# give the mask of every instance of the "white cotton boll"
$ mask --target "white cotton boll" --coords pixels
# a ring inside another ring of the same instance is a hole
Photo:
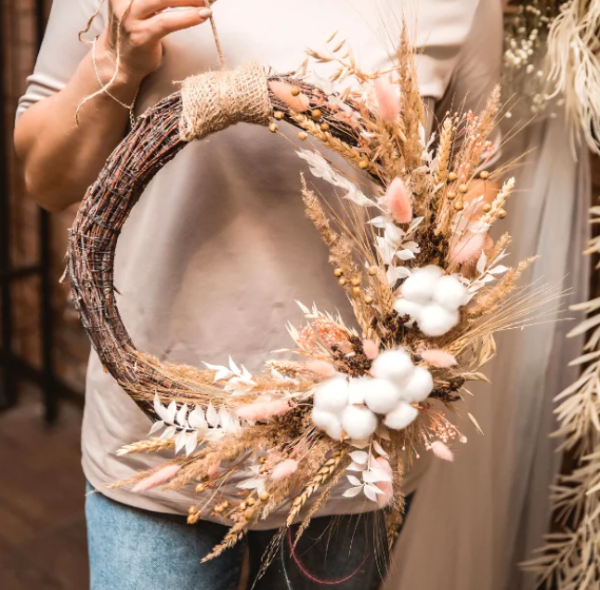
[[[402,430],[412,423],[417,417],[419,413],[417,409],[405,402],[400,402],[393,411],[387,414],[384,420],[384,424],[390,428],[396,430]]]
[[[319,409],[313,406],[311,417],[313,422],[317,427],[326,432],[329,436],[335,440],[341,440],[341,424],[338,418],[334,415],[328,412]]]
[[[377,418],[373,412],[367,408],[356,406],[349,406],[343,411],[341,421],[342,427],[349,437],[355,440],[367,440],[376,431],[378,423]]]
[[[466,303],[467,295],[467,290],[455,276],[447,275],[440,278],[437,284],[433,300],[447,309],[453,311],[464,305]]]
[[[392,410],[397,404],[400,399],[400,389],[390,381],[386,379],[370,379],[363,384],[364,390],[364,400],[369,409],[378,414],[386,414]]]
[[[411,301],[426,303],[432,299],[438,282],[443,272],[439,267],[432,265],[415,270],[406,280],[402,286],[402,297]]]
[[[460,318],[458,311],[450,311],[439,305],[433,304],[424,307],[419,318],[418,325],[422,332],[426,335],[432,337],[437,337],[445,334],[458,324]]]
[[[414,320],[418,321],[422,308],[422,304],[407,300],[408,299],[400,298],[395,301],[394,306],[394,310],[401,316],[408,315]]]
[[[322,410],[336,414],[341,412],[346,407],[348,400],[348,385],[346,377],[339,376],[323,382],[316,387],[313,400],[314,406]]]
[[[422,367],[415,367],[415,368],[406,384],[401,391],[401,398],[407,402],[416,403],[424,401],[429,395],[433,389],[434,386],[433,379],[430,372],[426,369]]]
[[[403,349],[389,350],[384,352],[377,357],[373,363],[371,372],[374,377],[382,379],[387,379],[397,384],[402,383],[410,374],[414,367],[410,355]]]
[[[365,383],[373,380],[367,376],[356,378],[351,378],[349,383],[348,394],[348,404],[364,404]]]

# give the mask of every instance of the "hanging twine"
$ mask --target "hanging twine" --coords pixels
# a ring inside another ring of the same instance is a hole
[[[250,63],[232,71],[209,72],[188,78],[182,83],[182,114],[180,124],[180,135],[184,142],[201,139],[212,133],[220,131],[238,122],[243,122],[267,125],[272,110],[267,83],[267,78],[263,67],[255,63]]]

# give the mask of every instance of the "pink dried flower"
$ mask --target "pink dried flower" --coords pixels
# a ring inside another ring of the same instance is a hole
[[[476,262],[480,256],[485,246],[487,234],[469,232],[465,237],[453,245],[449,254],[449,259],[451,263],[458,264],[463,264],[469,262]]]
[[[278,481],[286,478],[293,474],[297,470],[298,462],[292,459],[286,459],[275,466],[271,474],[271,480]]]
[[[400,103],[397,91],[397,87],[393,84],[388,76],[376,78],[373,84],[378,106],[378,113],[384,121],[392,122],[397,119],[400,113]]]
[[[213,478],[218,472],[221,466],[221,461],[219,460],[214,463],[208,467],[207,472],[207,474],[209,478]]]
[[[138,482],[132,489],[131,491],[137,493],[144,492],[150,490],[168,482],[176,475],[181,468],[181,465],[168,465],[155,473]]]
[[[321,360],[309,360],[306,364],[308,369],[319,376],[325,378],[333,377],[336,373],[336,369],[329,363],[325,361]]]
[[[296,97],[292,93],[293,86],[284,82],[278,81],[269,81],[269,87],[275,96],[286,103],[290,108],[297,112],[302,112],[308,110],[310,106],[309,98],[304,94],[300,93]]]
[[[428,349],[420,352],[420,355],[427,364],[439,368],[448,368],[457,364],[457,360],[454,355],[440,349]]]
[[[450,462],[454,462],[454,454],[446,444],[439,440],[435,440],[431,445],[431,449],[435,456],[443,460]]]
[[[286,401],[280,400],[270,401],[272,400],[263,400],[239,407],[237,410],[237,414],[239,417],[249,421],[264,421],[275,416],[281,415],[290,410],[290,406]]]
[[[409,223],[413,216],[411,200],[411,195],[401,178],[396,177],[388,187],[384,200],[384,204],[394,219],[398,223]]]
[[[373,360],[379,355],[379,348],[377,344],[371,339],[365,338],[362,342],[363,348],[365,355],[368,359]]]
[[[379,482],[375,484],[384,494],[377,494],[377,502],[380,508],[384,508],[392,502],[394,494],[393,493],[393,486],[392,482]],[[392,469],[388,460],[383,457],[378,457],[376,461],[379,467],[387,473],[391,478],[393,475]]]

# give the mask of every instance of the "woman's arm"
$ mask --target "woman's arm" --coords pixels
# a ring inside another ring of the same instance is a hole
[[[15,130],[15,145],[17,153],[24,165],[25,180],[28,191],[41,206],[49,210],[60,210],[81,199],[89,185],[94,181],[109,155],[122,139],[126,129],[129,111],[107,94],[100,94],[82,106],[77,125],[76,115],[80,102],[100,89],[95,68],[104,85],[110,80],[115,70],[115,50],[118,21],[114,18],[115,26],[108,26],[96,41],[96,66],[90,52],[80,63],[74,75],[61,91],[34,104],[20,117]],[[136,0],[130,4],[130,0],[111,0],[111,14],[121,15],[120,65],[117,77],[110,89],[111,94],[126,105],[131,104],[142,80],[159,66],[162,54],[162,38],[171,33],[203,23],[211,16],[211,10],[205,7],[205,0]]]

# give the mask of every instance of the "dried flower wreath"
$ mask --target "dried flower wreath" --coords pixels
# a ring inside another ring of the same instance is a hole
[[[222,542],[204,559],[211,559],[239,541],[248,529],[283,505],[288,507],[286,522],[273,547],[292,523],[302,521],[297,537],[326,502],[335,484],[348,478],[347,498],[364,494],[366,504],[385,509],[389,542],[393,541],[402,518],[403,499],[401,483],[405,467],[423,448],[446,460],[453,460],[448,443],[467,440],[446,416],[461,398],[466,382],[487,380],[478,370],[495,355],[494,333],[530,322],[545,301],[556,296],[546,288],[516,289],[517,280],[530,260],[511,268],[501,265],[511,238],[506,233],[494,242],[488,233],[493,224],[506,216],[505,205],[515,186],[509,179],[489,204],[471,186],[492,176],[480,167],[491,155],[488,138],[498,109],[498,91],[494,92],[481,114],[450,115],[441,123],[439,141],[425,140],[424,108],[417,84],[413,50],[404,31],[391,68],[368,74],[359,68],[349,47],[331,38],[325,53],[311,51],[299,71],[292,75],[267,74],[261,66],[251,65],[236,71],[204,74],[187,80],[180,91],[161,101],[140,118],[87,192],[70,233],[68,273],[81,319],[106,369],[149,416],[155,419],[150,438],[124,447],[121,454],[174,450],[176,455],[162,466],[113,485],[143,491],[160,486],[178,490],[191,485],[196,492],[187,518],[191,524],[210,513],[232,526]],[[350,326],[342,318],[301,305],[308,325],[288,328],[299,360],[269,360],[263,373],[254,375],[230,359],[227,366],[206,365],[205,369],[164,363],[136,349],[118,313],[113,282],[113,263],[117,239],[127,217],[152,177],[192,139],[200,139],[239,121],[265,124],[274,133],[282,121],[297,127],[299,139],[312,138],[356,167],[352,174],[340,173],[319,151],[299,150],[313,174],[335,186],[355,222],[349,224],[329,214],[318,196],[302,178],[302,195],[307,215],[328,246],[333,271],[352,304],[355,317]],[[304,81],[307,69],[313,62],[334,64],[335,72],[324,91]],[[244,472],[236,498],[222,496],[224,485]]]

